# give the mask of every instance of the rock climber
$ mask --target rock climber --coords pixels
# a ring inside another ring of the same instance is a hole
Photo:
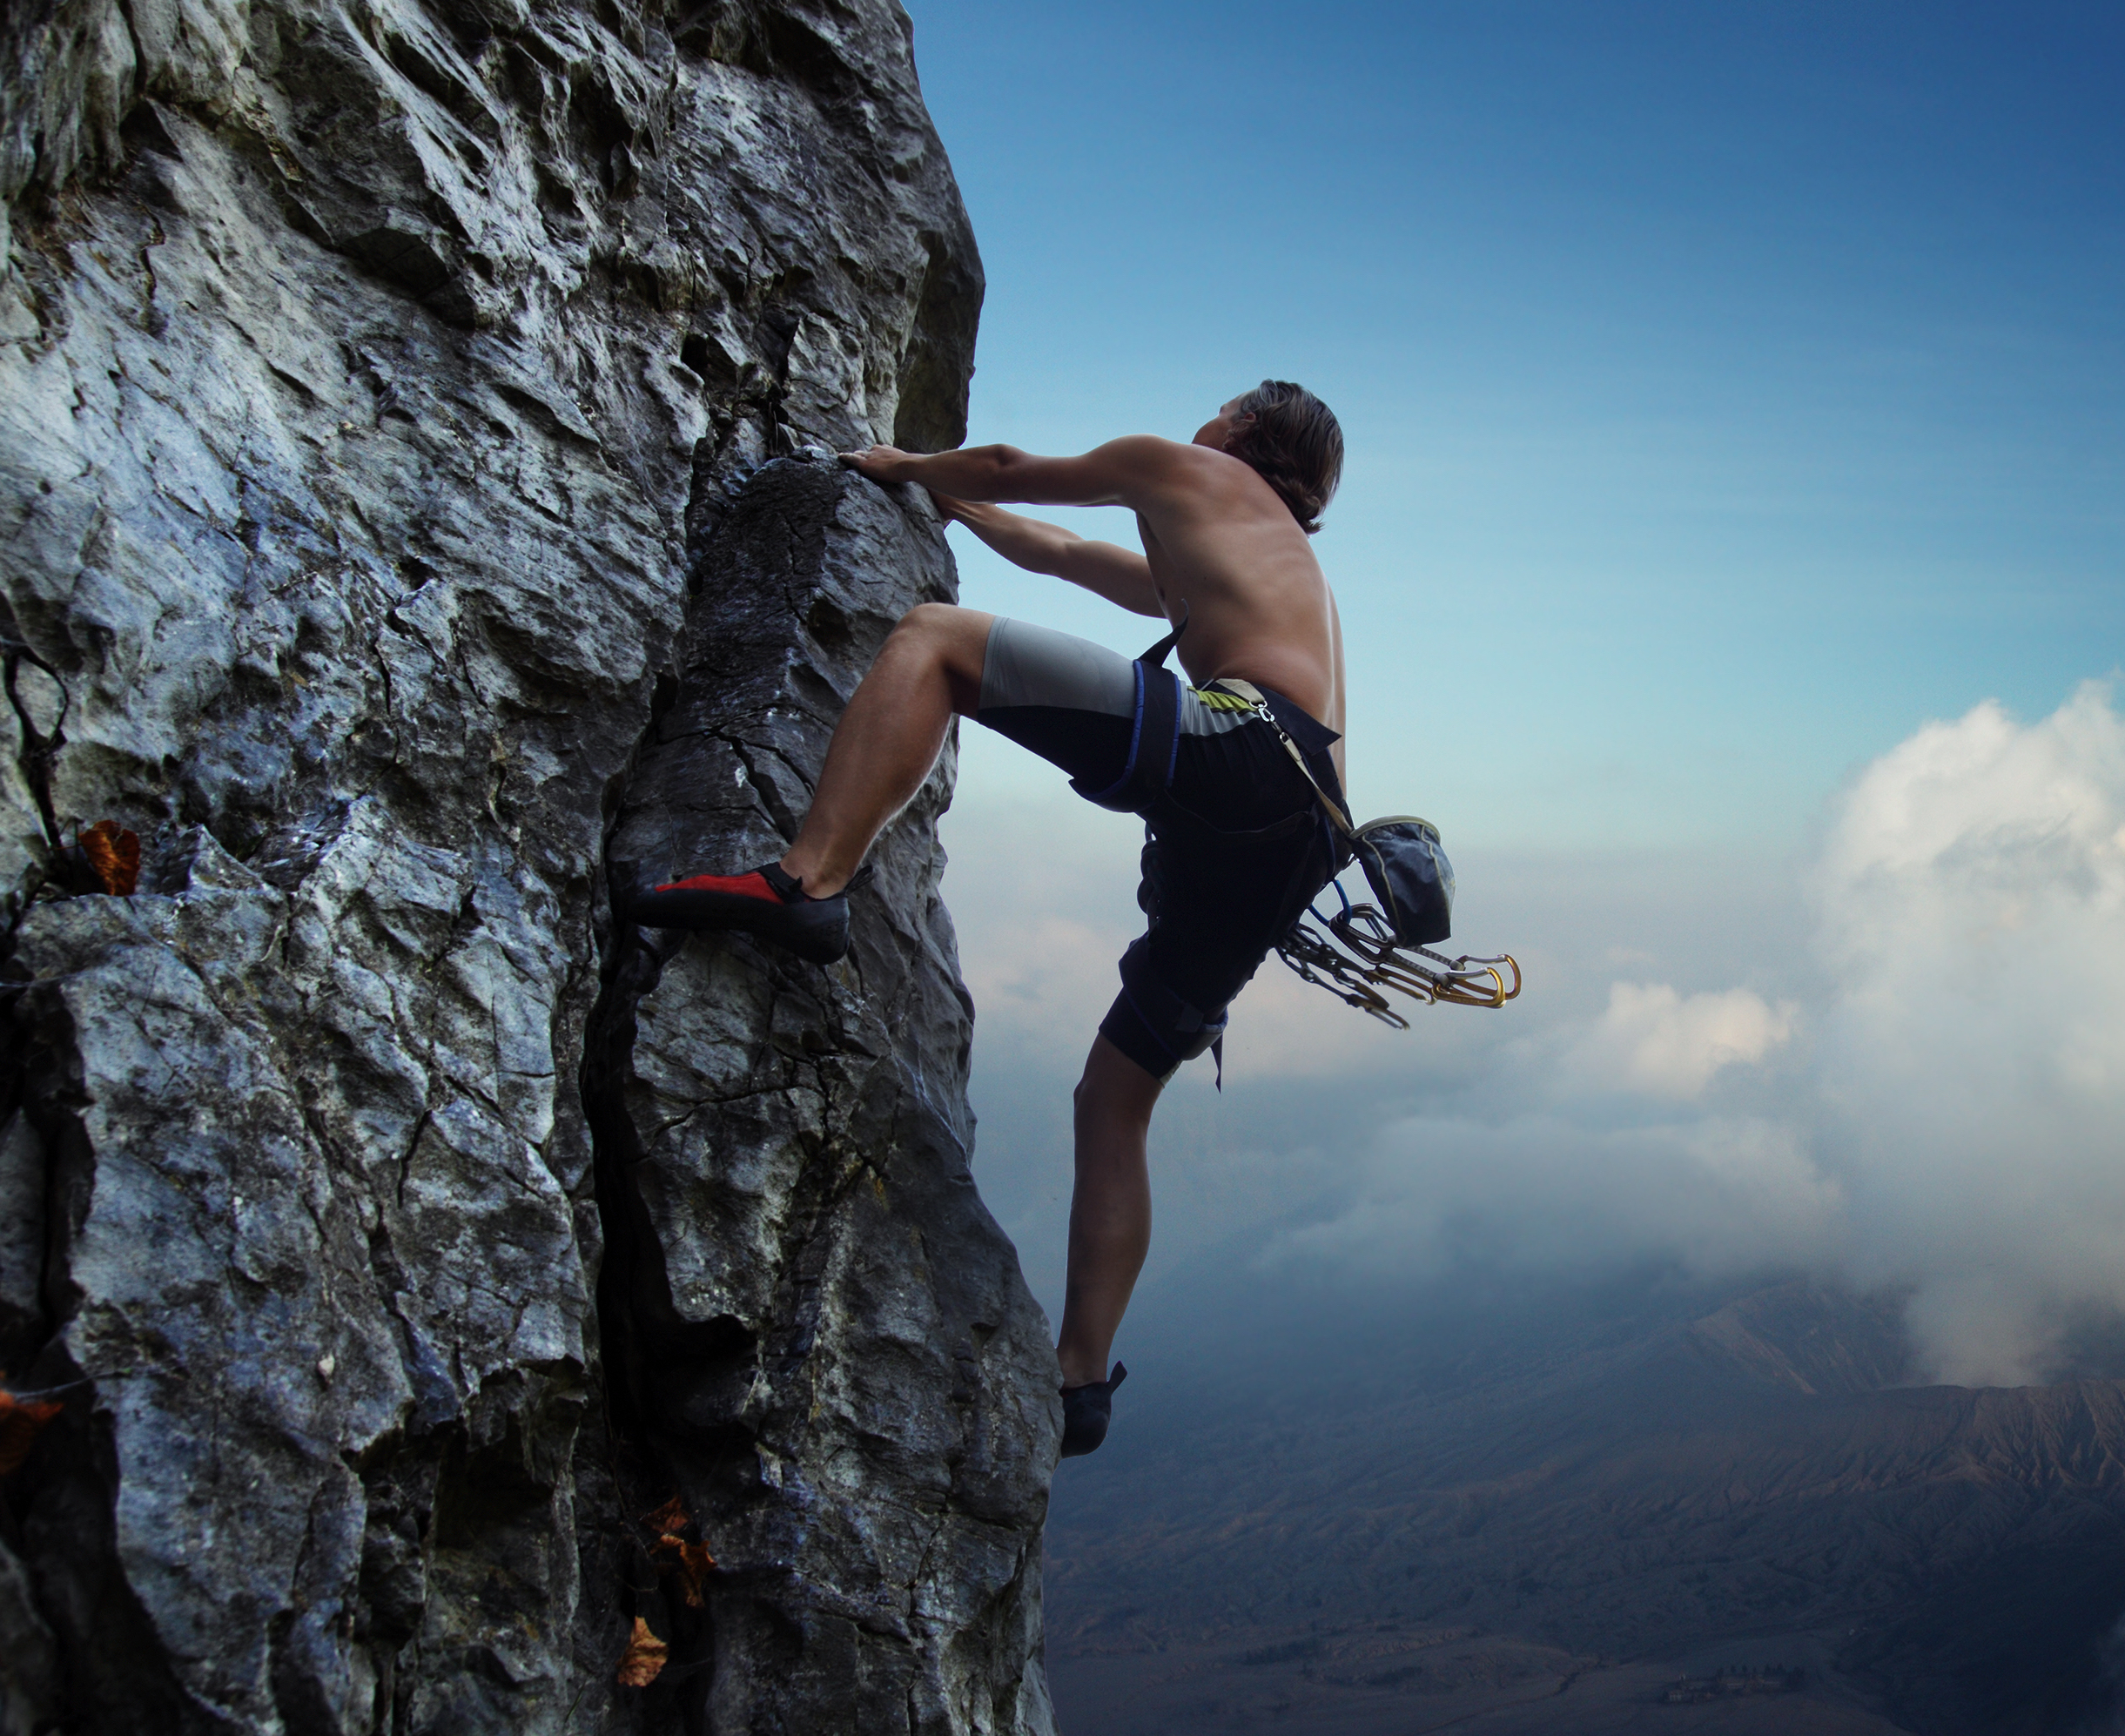
[[[881,445],[841,455],[843,463],[879,484],[920,483],[939,508],[1017,566],[1075,583],[1137,615],[1164,618],[1173,630],[1135,663],[1093,643],[1019,621],[938,602],[916,606],[895,627],[835,729],[808,815],[781,860],[736,875],[700,874],[653,888],[630,906],[630,919],[651,927],[747,931],[817,963],[837,959],[848,948],[847,888],[875,837],[927,779],[955,714],[999,732],[1059,766],[1088,800],[1145,817],[1148,835],[1139,898],[1150,925],[1120,959],[1121,991],[1101,1022],[1074,1093],[1075,1174],[1060,1340],[1065,1457],[1091,1451],[1104,1439],[1124,1367],[1106,1361],[1148,1249],[1151,1213],[1146,1137],[1160,1092],[1184,1060],[1221,1046],[1228,1004],[1337,865],[1323,801],[1342,803],[1342,655],[1336,604],[1308,542],[1341,475],[1342,434],[1328,407],[1295,383],[1268,380],[1227,403],[1187,442],[1132,434],[1074,457],[1042,457],[1002,444],[922,455]],[[1136,514],[1141,554],[1001,509],[1000,502],[1128,507]],[[1186,683],[1162,667],[1176,647]]]

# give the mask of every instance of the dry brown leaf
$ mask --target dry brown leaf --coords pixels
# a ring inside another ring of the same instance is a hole
[[[669,1646],[650,1631],[644,1618],[635,1617],[632,1635],[619,1664],[616,1679],[621,1686],[643,1688],[654,1681],[668,1662]]]
[[[138,835],[110,820],[103,820],[80,832],[76,841],[87,867],[104,892],[119,897],[131,897],[137,887],[142,851]]]
[[[642,1519],[645,1525],[657,1533],[650,1547],[653,1554],[670,1557],[681,1578],[684,1601],[691,1608],[703,1607],[703,1585],[706,1573],[715,1565],[714,1559],[704,1543],[689,1541],[685,1534],[694,1524],[680,1497],[675,1496]]]
[[[667,1533],[682,1531],[690,1522],[690,1518],[679,1497],[675,1495],[652,1512],[643,1517],[642,1523],[654,1532]]]
[[[0,1387],[0,1477],[12,1472],[24,1462],[39,1431],[62,1411],[63,1405],[57,1401],[18,1399]]]
[[[689,1542],[680,1536],[668,1533],[658,1538],[654,1546],[656,1552],[676,1557],[677,1569],[682,1579],[683,1600],[690,1607],[703,1607],[703,1583],[706,1574],[715,1564],[714,1558],[704,1544]]]

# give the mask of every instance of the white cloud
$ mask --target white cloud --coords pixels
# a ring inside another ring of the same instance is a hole
[[[2042,1377],[2062,1322],[2078,1310],[2125,1306],[2125,722],[2091,684],[2048,719],[2025,725],[1988,703],[1956,722],[1929,724],[1864,770],[1839,803],[1809,884],[1825,986],[1806,1008],[1739,989],[1685,994],[1664,983],[1614,981],[1600,1013],[1531,1033],[1494,1057],[1493,1098],[1543,1107],[1485,1125],[1436,1114],[1387,1128],[1346,1210],[1328,1222],[1280,1238],[1281,1251],[1379,1267],[1438,1268],[1461,1257],[1567,1268],[1662,1255],[1706,1272],[1791,1262],[1912,1289],[1909,1320],[1920,1356],[1941,1379],[2009,1384]]]
[[[1567,1064],[1588,1085],[1638,1092],[1662,1100],[1691,1100],[1700,1097],[1715,1075],[1730,1066],[1753,1064],[1787,1043],[1792,1034],[1795,1008],[1789,1001],[1774,1008],[1752,992],[1739,989],[1683,995],[1669,985],[1617,982],[1611,984],[1609,1007],[1572,1051]]]
[[[2048,719],[2025,726],[1988,703],[1952,723],[1932,723],[1865,771],[1844,804],[1812,881],[1824,958],[1840,986],[1823,1022],[1819,1080],[1829,1156],[1849,1177],[1860,1275],[1917,1283],[1911,1319],[1924,1347],[1947,1377],[1973,1381],[2030,1379],[2042,1368],[2051,1322],[2076,1304],[2125,1305],[2125,727],[2100,687],[2089,684]]]
[[[1021,1041],[1052,1044],[1080,1061],[1099,1019],[1118,987],[1116,960],[1125,941],[1106,926],[1053,914],[1033,914],[1013,926],[1011,946],[971,949],[963,971],[977,1006],[978,1018],[1003,1026]]]
[[[1650,1256],[1680,1259],[1696,1271],[1717,1275],[1776,1262],[1817,1263],[1841,1235],[1842,1194],[1815,1166],[1792,1127],[1759,1118],[1706,1117],[1673,1124],[1602,1129],[1559,1115],[1518,1117],[1495,1126],[1429,1116],[1402,1120],[1382,1133],[1360,1200],[1334,1221],[1294,1231],[1272,1243],[1269,1263],[1309,1255],[1394,1276],[1443,1275],[1470,1258],[1509,1269],[1592,1270]]]

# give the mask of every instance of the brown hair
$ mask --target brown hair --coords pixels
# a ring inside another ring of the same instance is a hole
[[[1249,464],[1271,485],[1309,536],[1320,529],[1320,517],[1338,486],[1343,458],[1343,439],[1335,414],[1313,394],[1294,382],[1267,380],[1239,400],[1237,413],[1252,416],[1253,421],[1229,438],[1225,449]]]

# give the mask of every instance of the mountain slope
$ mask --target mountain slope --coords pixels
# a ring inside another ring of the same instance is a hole
[[[1500,1317],[1428,1321],[1421,1345],[1375,1342],[1302,1369],[1272,1361],[1261,1370],[1274,1384],[1219,1403],[1187,1376],[1152,1376],[1102,1476],[1061,1481],[1051,1532],[1052,1656],[1082,1660],[1104,1649],[1227,1644],[1241,1656],[1288,1636],[1342,1635],[1386,1621],[1429,1632],[1451,1625],[1606,1661],[1679,1658],[1731,1638],[1757,1664],[1812,1655],[1819,1680],[1927,1736],[2054,1729],[2098,1690],[2098,1648],[2125,1604],[2125,1385],[2103,1380],[2007,1391],[1885,1385],[1904,1369],[1893,1307],[1792,1283],[1726,1298],[1657,1292]],[[1067,1718],[1080,1672],[1059,1661],[1059,1704]]]

